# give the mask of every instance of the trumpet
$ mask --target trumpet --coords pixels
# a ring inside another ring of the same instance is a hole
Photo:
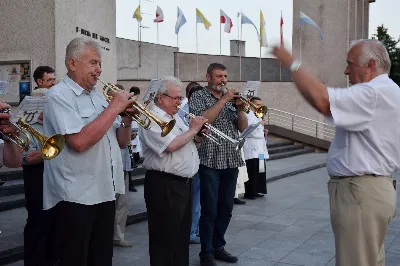
[[[41,133],[31,126],[22,118],[20,118],[17,123],[10,123],[17,128],[19,132],[25,135],[25,140],[16,133],[12,134],[7,134],[0,132],[5,139],[12,142],[23,150],[28,152],[31,140],[28,132],[40,142],[42,147],[41,152],[44,160],[50,160],[56,157],[63,149],[65,144],[65,140],[64,136],[60,134],[56,134],[49,137]],[[12,112],[8,109],[1,112],[5,113],[10,113]]]
[[[258,106],[257,106],[248,99],[247,99],[240,94],[239,93],[240,97],[239,100],[246,104],[245,105],[244,107],[240,107],[240,109],[247,113],[249,113],[252,107],[257,118],[262,118],[266,115],[268,111],[268,107],[266,105]],[[226,83],[222,83],[223,86],[227,91],[228,89],[225,84]],[[232,103],[234,103],[236,99],[234,99],[233,98]]]
[[[123,112],[138,123],[142,127],[145,129],[149,128],[151,123],[151,119],[160,126],[161,130],[162,130],[161,135],[163,137],[167,135],[173,128],[177,120],[173,119],[168,122],[163,121],[157,117],[140,104],[135,100],[131,106],[138,110],[140,114],[146,117],[144,120],[139,116],[141,115],[134,114],[127,112]],[[108,102],[112,101],[113,96],[110,94],[116,92],[121,90],[115,86],[111,84],[107,84],[103,81],[101,79],[97,78],[104,86],[103,90],[103,94]]]
[[[236,151],[242,148],[245,140],[243,137],[238,140],[233,139],[214,127],[210,124],[206,123],[202,126],[207,129],[211,132],[211,133],[201,133],[205,137],[216,143],[217,145],[221,145],[221,144],[216,137],[211,134],[212,133],[234,145]],[[196,116],[186,111],[180,106],[178,106],[178,110],[179,109],[186,114],[191,118],[195,118]]]

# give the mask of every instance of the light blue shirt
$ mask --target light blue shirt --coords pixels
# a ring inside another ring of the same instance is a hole
[[[67,143],[62,152],[54,159],[45,161],[43,193],[44,197],[44,209],[50,209],[60,201],[66,201],[89,205],[115,200],[115,193],[124,194],[125,189],[121,153],[117,140],[116,132],[120,124],[116,118],[114,123],[100,141],[84,152],[77,153]],[[60,134],[64,135],[78,133],[101,114],[108,105],[104,97],[94,89],[90,92],[86,91],[66,75],[63,80],[56,85],[47,93],[48,103],[44,110],[44,130],[46,135]]]

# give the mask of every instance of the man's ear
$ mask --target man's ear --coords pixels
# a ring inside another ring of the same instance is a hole
[[[207,82],[210,83],[211,79],[211,77],[209,73],[207,73],[206,76]]]
[[[69,58],[71,59],[68,59],[68,63],[69,69],[71,69],[73,71],[77,70],[76,69],[76,62],[73,58]]]
[[[43,84],[43,80],[42,79],[38,79],[36,82],[39,87],[41,87]]]

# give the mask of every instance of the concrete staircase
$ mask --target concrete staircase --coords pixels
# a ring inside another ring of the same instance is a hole
[[[24,187],[21,169],[11,171],[3,168],[0,173],[0,178],[6,183],[0,189],[0,232],[0,265],[5,265],[23,258],[23,228],[26,222],[26,211],[24,207]],[[270,157],[266,163],[267,171],[267,178],[268,182],[325,166],[326,157],[326,153],[316,153],[315,149],[307,147],[289,140],[282,139],[278,137],[270,136],[268,142],[268,149]],[[140,166],[133,171],[134,182],[139,192],[133,193],[129,193],[129,201],[130,207],[127,226],[147,219],[147,215],[143,195],[143,186],[145,170]]]

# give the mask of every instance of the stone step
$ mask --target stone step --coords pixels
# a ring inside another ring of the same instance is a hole
[[[24,207],[25,205],[25,198],[23,192],[22,194],[12,195],[0,197],[0,212],[9,210],[17,208]]]
[[[295,143],[292,141],[288,141],[290,140],[285,141],[281,140],[283,141],[268,141],[267,148],[268,146],[268,149],[277,147],[289,145],[293,145]]]
[[[296,150],[285,152],[274,154],[270,155],[268,161],[273,160],[281,159],[295,156],[310,153],[314,153],[314,151],[310,149],[296,149]]]
[[[293,151],[296,150],[303,149],[303,146],[291,145],[286,145],[284,146],[275,147],[271,148],[268,148],[268,151],[269,155]]]
[[[0,197],[1,197],[20,194],[24,193],[24,183],[23,179],[20,179],[16,180],[6,181],[0,188]]]

